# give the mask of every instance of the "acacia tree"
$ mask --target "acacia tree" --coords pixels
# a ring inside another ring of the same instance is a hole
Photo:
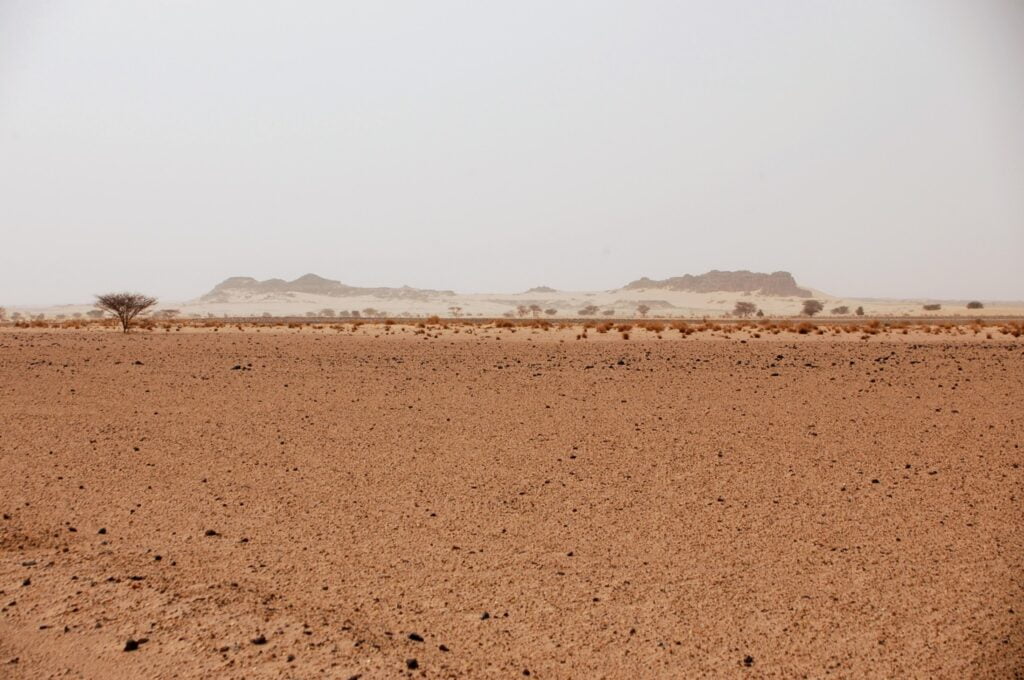
[[[538,318],[542,311],[541,305],[536,304],[532,304],[528,307],[530,312],[534,318]]]
[[[97,300],[95,305],[101,312],[105,311],[114,314],[119,320],[125,333],[127,333],[132,322],[139,314],[156,304],[156,298],[137,293],[124,292],[120,293],[110,293],[96,296]]]
[[[638,313],[641,317],[645,318],[650,310],[650,306],[645,304],[640,303],[636,308]]]
[[[802,312],[805,316],[812,317],[823,310],[824,306],[822,302],[814,299],[808,299],[803,302]]]
[[[746,318],[754,314],[758,311],[757,307],[754,303],[743,301],[736,301],[733,313],[736,316],[742,318]]]

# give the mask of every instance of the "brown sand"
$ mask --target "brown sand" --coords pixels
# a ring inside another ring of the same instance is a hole
[[[1024,348],[1019,341],[933,338],[928,342],[806,340],[796,336],[742,343],[674,338],[565,342],[519,333],[517,341],[279,332],[134,334],[41,331],[0,333],[0,678],[133,678],[568,677],[1020,677],[1024,672],[1024,531],[1022,527]]]

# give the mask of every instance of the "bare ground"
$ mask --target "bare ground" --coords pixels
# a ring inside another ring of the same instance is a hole
[[[438,338],[271,332],[132,334],[62,331],[0,333],[0,678],[610,677],[1021,677],[1024,673],[1024,488],[1024,344],[1009,338],[929,338],[862,342],[792,336],[747,342],[670,339],[567,341],[520,333],[515,341],[443,334]]]

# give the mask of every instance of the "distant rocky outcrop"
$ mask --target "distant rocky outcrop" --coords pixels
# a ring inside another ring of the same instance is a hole
[[[744,270],[738,271],[727,271],[713,270],[701,275],[687,275],[660,280],[655,280],[645,277],[631,282],[623,288],[627,290],[659,289],[702,293],[723,292],[758,292],[764,295],[787,297],[811,297],[813,292],[798,286],[794,278],[789,272],[779,271],[768,274]]]
[[[237,301],[241,298],[294,294],[299,293],[335,297],[355,297],[366,296],[387,299],[429,300],[439,297],[455,295],[453,291],[447,291],[411,288],[407,286],[396,288],[383,288],[349,286],[338,281],[324,278],[314,274],[307,274],[292,281],[275,278],[261,281],[251,277],[229,277],[199,299],[204,302],[224,303]]]

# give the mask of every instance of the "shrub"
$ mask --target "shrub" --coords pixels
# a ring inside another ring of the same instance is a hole
[[[922,308],[926,311],[937,311],[941,309],[941,304],[936,304],[924,304]]]
[[[967,309],[980,309],[984,308],[983,302],[978,301],[971,301],[966,304]]]
[[[598,306],[593,305],[589,305],[579,310],[579,316],[591,316],[597,314],[599,310]]]
[[[865,312],[864,313],[864,309],[862,306],[858,306],[855,311],[856,316],[864,316]]]
[[[849,307],[844,305],[842,306],[838,306],[832,309],[831,312],[834,315],[847,315],[849,312]]]

